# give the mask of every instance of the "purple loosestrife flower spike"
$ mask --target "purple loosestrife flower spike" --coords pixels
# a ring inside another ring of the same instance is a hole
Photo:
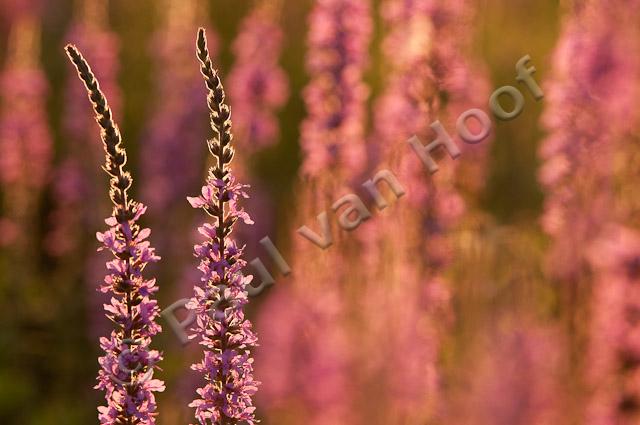
[[[258,5],[244,20],[241,26],[241,31],[233,44],[233,49],[236,59],[233,70],[229,76],[229,92],[235,116],[236,134],[242,135],[243,143],[242,148],[256,151],[276,143],[279,135],[277,113],[286,102],[289,95],[288,78],[278,62],[282,49],[283,32],[278,24],[277,10],[281,7],[279,1],[269,0]]]
[[[372,31],[369,1],[357,0],[317,0],[309,18],[308,53],[305,60],[310,80],[304,91],[304,99],[308,115],[301,127],[301,146],[305,156],[302,166],[303,173],[311,177],[321,175],[326,168],[337,168],[349,179],[364,170],[366,154],[363,140],[366,121],[366,101],[370,92],[363,77],[367,65],[368,49]]]
[[[569,12],[553,56],[553,73],[547,84],[547,106],[541,122],[549,134],[540,146],[539,155],[543,161],[539,174],[539,181],[547,191],[542,227],[553,239],[549,261],[549,273],[555,278],[563,279],[569,288],[588,278],[584,247],[593,242],[606,222],[617,217],[612,205],[614,196],[612,181],[617,166],[613,163],[617,145],[625,149],[627,135],[636,132],[637,76],[640,72],[640,62],[637,55],[628,53],[638,49],[634,29],[638,26],[627,22],[637,22],[638,14],[624,1],[612,2],[592,0],[583,3]]]
[[[615,224],[607,226],[596,241],[588,248],[586,254],[593,273],[593,291],[589,329],[590,342],[587,350],[585,375],[586,381],[591,391],[589,401],[586,405],[584,424],[591,425],[628,424],[637,423],[640,411],[640,389],[637,384],[640,367],[640,345],[638,341],[640,306],[640,235],[636,229]]]
[[[0,92],[2,102],[0,106],[0,188],[3,210],[0,219],[0,246],[9,247],[25,254],[32,242],[28,228],[36,219],[40,195],[50,175],[50,165],[53,151],[50,130],[47,122],[46,101],[49,85],[37,59],[40,51],[39,42],[39,21],[30,13],[26,16],[17,18],[12,26],[7,48],[8,52],[4,67],[0,72]]]
[[[207,384],[197,390],[199,397],[188,406],[196,408],[195,417],[200,425],[226,425],[244,423],[251,425],[256,424],[251,396],[256,392],[259,383],[253,379],[253,361],[249,349],[256,346],[257,339],[250,322],[245,319],[242,307],[248,302],[246,287],[252,277],[244,277],[240,271],[246,263],[241,259],[243,250],[229,237],[236,221],[241,218],[246,224],[253,224],[248,215],[238,204],[239,199],[248,197],[243,189],[247,186],[236,183],[229,167],[234,155],[231,130],[230,109],[225,103],[225,93],[217,72],[213,67],[209,54],[204,29],[200,28],[197,40],[197,55],[208,92],[208,105],[210,112],[211,126],[216,136],[208,142],[208,149],[218,162],[210,169],[206,185],[202,189],[202,196],[187,199],[194,208],[202,208],[215,219],[213,224],[205,223],[198,231],[206,238],[203,243],[195,246],[195,254],[200,260],[199,268],[202,272],[202,285],[194,287],[195,295],[187,305],[197,316],[194,338],[205,348],[202,362],[192,365],[192,369],[203,374]]]
[[[86,61],[74,46],[66,45],[66,51],[86,87],[95,112],[106,154],[105,170],[110,176],[110,197],[114,206],[112,216],[104,221],[110,227],[106,232],[97,234],[97,238],[103,245],[102,249],[111,251],[115,258],[107,263],[108,273],[100,290],[105,293],[110,292],[114,295],[104,307],[107,316],[116,326],[109,338],[100,338],[100,344],[106,353],[99,358],[100,369],[96,388],[106,392],[107,406],[98,407],[100,423],[112,425],[121,424],[155,425],[156,405],[153,391],[164,391],[164,382],[153,378],[153,373],[162,357],[158,351],[149,349],[151,338],[162,330],[155,321],[159,313],[157,302],[149,297],[158,290],[154,279],[147,280],[142,275],[145,265],[160,260],[147,240],[151,230],[140,227],[137,223],[140,217],[147,210],[145,206],[130,199],[128,191],[132,183],[131,175],[123,169],[127,159],[118,127],[113,121],[111,111],[95,77]]]
[[[358,420],[357,409],[353,409],[355,377],[360,372],[353,360],[353,340],[347,322],[360,300],[350,302],[352,284],[356,279],[349,263],[350,258],[355,261],[353,245],[342,241],[323,253],[303,238],[295,236],[293,265],[305,268],[305,279],[295,280],[290,288],[282,288],[268,300],[260,320],[266,333],[267,341],[260,353],[263,370],[270,378],[260,396],[275,414],[285,401],[288,406],[301,407],[295,411],[301,422],[311,425],[353,423]],[[298,220],[308,222],[326,207],[326,203],[363,172],[366,166],[364,135],[367,120],[366,105],[369,89],[363,78],[367,65],[368,52],[372,31],[372,20],[369,0],[316,0],[313,4],[308,23],[306,66],[310,79],[303,93],[307,116],[302,124],[300,142],[304,157],[300,172],[304,185],[300,187],[301,207],[298,212]],[[277,314],[269,316],[275,310]]]

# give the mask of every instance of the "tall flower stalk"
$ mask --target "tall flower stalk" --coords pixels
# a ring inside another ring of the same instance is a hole
[[[133,180],[131,176],[124,168],[127,158],[119,130],[113,120],[111,110],[90,67],[76,47],[67,44],[66,51],[86,88],[95,113],[106,155],[105,170],[110,177],[110,198],[113,204],[113,213],[105,222],[110,228],[102,233],[97,233],[97,238],[102,244],[102,248],[113,253],[114,259],[107,263],[108,274],[100,288],[101,292],[113,294],[110,303],[105,305],[106,316],[114,323],[115,327],[110,336],[101,338],[100,345],[105,352],[99,359],[100,367],[96,388],[105,391],[107,405],[98,407],[100,424],[129,424],[150,425],[155,424],[156,406],[154,392],[164,391],[163,381],[153,378],[154,371],[162,357],[158,351],[150,349],[151,339],[162,329],[155,321],[159,313],[157,302],[150,297],[158,290],[154,279],[145,279],[142,274],[146,265],[160,259],[147,240],[150,234],[150,229],[141,228],[138,222],[146,210],[145,206],[131,199],[129,193]]]
[[[207,101],[210,112],[211,126],[215,134],[208,142],[209,151],[216,158],[216,165],[210,168],[206,184],[202,189],[201,196],[187,198],[194,208],[202,209],[215,219],[213,223],[205,223],[198,231],[206,238],[204,242],[195,246],[195,256],[200,259],[201,280],[202,284],[195,287],[195,295],[186,306],[198,315],[193,337],[204,347],[204,357],[201,362],[192,365],[192,369],[203,374],[206,384],[197,390],[199,397],[189,405],[195,409],[195,417],[201,425],[256,424],[252,396],[257,390],[258,382],[253,379],[253,361],[249,349],[256,346],[257,338],[252,329],[252,325],[244,316],[243,307],[248,301],[248,295],[245,289],[252,277],[244,277],[241,271],[246,263],[242,258],[243,248],[237,246],[231,235],[235,223],[239,220],[252,224],[248,215],[237,203],[247,196],[242,185],[237,183],[231,171],[230,164],[234,156],[231,128],[230,109],[225,102],[225,92],[218,74],[214,69],[210,58],[204,29],[199,28],[197,42],[197,53],[208,94]]]

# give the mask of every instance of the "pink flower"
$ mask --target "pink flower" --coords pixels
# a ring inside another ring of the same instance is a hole
[[[25,246],[30,237],[29,226],[33,225],[42,189],[48,182],[53,151],[46,109],[46,102],[49,86],[38,62],[39,50],[31,43],[40,36],[35,15],[30,17],[28,13],[13,21],[8,51],[13,53],[6,58],[4,69],[0,73],[0,91],[2,95],[2,103],[0,111],[0,188],[2,193],[4,230],[10,230],[0,237],[0,245]]]
[[[637,77],[640,73],[640,58],[627,53],[639,48],[636,27],[628,23],[636,21],[639,15],[623,1],[611,2],[592,0],[579,7],[575,7],[565,19],[565,24],[553,57],[553,75],[546,85],[547,108],[541,121],[550,134],[540,147],[539,155],[543,162],[538,178],[547,190],[543,227],[554,238],[548,264],[550,274],[572,284],[583,277],[587,268],[584,249],[597,237],[604,223],[615,218],[619,213],[614,206],[613,177],[616,170],[614,159],[616,146],[624,153],[629,147],[628,138],[638,121],[635,105],[638,93]]]
[[[104,221],[110,228],[105,232],[97,234],[97,239],[104,245],[100,248],[113,252],[114,259],[107,262],[108,274],[100,291],[112,293],[110,303],[104,305],[106,316],[116,325],[109,338],[100,338],[100,344],[105,353],[98,360],[101,368],[98,374],[96,389],[104,390],[107,406],[98,407],[100,424],[135,423],[142,425],[155,425],[156,406],[154,392],[165,390],[162,382],[152,378],[157,364],[162,358],[159,352],[150,349],[151,339],[160,332],[161,328],[155,321],[159,313],[158,303],[149,296],[156,291],[155,281],[145,279],[142,273],[147,264],[160,259],[145,239],[150,235],[150,230],[141,228],[137,223],[142,214],[146,211],[146,207],[130,199],[128,191],[132,183],[132,177],[122,169],[127,159],[117,125],[113,122],[110,108],[88,64],[74,46],[68,45],[65,50],[78,71],[78,75],[85,84],[99,123],[102,129],[101,135],[106,155],[106,164],[104,168],[111,177],[110,186],[110,195],[113,205],[113,215]]]
[[[234,112],[234,119],[242,148],[251,152],[275,143],[279,135],[279,128],[277,114],[287,101],[289,94],[287,76],[278,63],[282,48],[282,32],[277,23],[275,10],[266,4],[257,7],[242,21],[240,33],[232,45],[236,60],[229,76],[229,93]]]
[[[591,397],[587,406],[586,420],[588,424],[599,425],[630,422],[637,412],[636,408],[640,395],[640,388],[636,385],[640,364],[640,339],[639,335],[640,301],[640,233],[625,227],[609,226],[603,232],[602,236],[591,245],[587,255],[594,272],[594,285],[591,311],[593,316],[590,325],[590,343],[587,358],[587,382],[591,389]]]
[[[304,173],[313,176],[317,176],[328,168],[339,166],[343,168],[347,178],[357,176],[366,166],[366,153],[364,147],[364,132],[366,120],[366,102],[369,90],[363,80],[372,28],[369,1],[357,0],[317,0],[310,18],[306,64],[311,80],[303,92],[308,115],[301,127],[301,143],[305,158],[303,164]]]
[[[208,98],[211,111],[211,124],[217,136],[209,142],[209,149],[216,157],[218,164],[210,169],[206,185],[202,188],[201,196],[187,199],[194,208],[203,209],[214,218],[214,223],[206,223],[197,230],[206,238],[202,243],[195,246],[194,251],[200,262],[199,269],[202,273],[201,284],[194,287],[194,296],[186,307],[196,313],[196,323],[191,338],[198,340],[204,351],[203,361],[192,365],[192,369],[201,373],[206,384],[197,390],[198,397],[189,406],[195,408],[195,417],[200,425],[214,424],[218,425],[245,422],[250,425],[256,424],[252,399],[259,383],[253,379],[253,361],[249,350],[258,343],[250,322],[244,316],[243,307],[248,301],[246,287],[251,279],[243,276],[241,270],[246,263],[242,258],[243,249],[237,247],[230,235],[234,225],[239,218],[251,224],[249,217],[237,203],[238,199],[247,198],[243,185],[237,184],[230,172],[229,164],[232,160],[230,111],[225,103],[225,94],[217,72],[213,69],[207,48],[204,30],[199,29],[197,47],[202,72],[209,94]]]

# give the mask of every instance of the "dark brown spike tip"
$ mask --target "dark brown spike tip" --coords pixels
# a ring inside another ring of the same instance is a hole
[[[65,49],[67,55],[78,71],[82,77],[82,73],[86,73],[86,71],[90,69],[88,64],[77,47],[72,44],[67,44],[64,49]]]
[[[72,44],[66,44],[64,48],[68,56],[71,57],[78,56],[79,54],[78,50],[76,46]]]
[[[75,67],[80,79],[84,84],[95,113],[95,118],[101,130],[100,135],[106,155],[104,170],[112,177],[111,181],[112,193],[111,198],[116,207],[121,211],[117,218],[127,219],[130,215],[127,191],[131,185],[131,177],[124,172],[123,168],[127,161],[127,156],[123,146],[119,129],[113,120],[111,111],[104,93],[100,90],[100,86],[88,63],[76,46],[67,43],[65,50],[69,58]]]
[[[202,27],[200,27],[197,34],[196,53],[199,60],[204,63],[210,60],[210,57],[208,49],[208,45],[206,35],[206,30]]]
[[[65,49],[67,55],[76,69],[79,77],[85,85],[89,93],[91,101],[95,104],[98,99],[91,97],[92,93],[94,96],[98,94],[103,97],[96,79],[88,63],[78,48],[72,44],[66,44]],[[101,114],[104,113],[104,110],[97,111],[95,111]]]

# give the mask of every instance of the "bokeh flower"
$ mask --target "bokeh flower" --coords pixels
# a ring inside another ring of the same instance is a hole
[[[287,76],[278,63],[282,50],[283,34],[278,24],[278,3],[262,2],[255,7],[243,21],[238,35],[233,44],[233,48],[235,59],[234,66],[229,76],[229,95],[234,112],[234,119],[239,146],[250,153],[273,144],[277,141],[279,135],[278,112],[287,101],[289,93]]]
[[[338,164],[354,176],[365,167],[364,133],[366,120],[366,101],[369,91],[363,80],[372,28],[369,5],[369,1],[347,0],[317,0],[309,20],[308,49],[306,64],[311,80],[303,92],[308,115],[302,125],[301,134],[301,146],[305,155],[303,169],[308,175],[315,176]]]
[[[2,105],[0,119],[0,182],[2,186],[3,216],[0,220],[0,246],[12,246],[23,251],[29,246],[29,227],[34,225],[35,216],[43,189],[48,182],[53,152],[53,143],[49,127],[46,106],[49,84],[39,64],[40,42],[40,34],[37,17],[31,12],[26,12],[12,24],[8,56],[0,77],[0,85],[2,92]]]

